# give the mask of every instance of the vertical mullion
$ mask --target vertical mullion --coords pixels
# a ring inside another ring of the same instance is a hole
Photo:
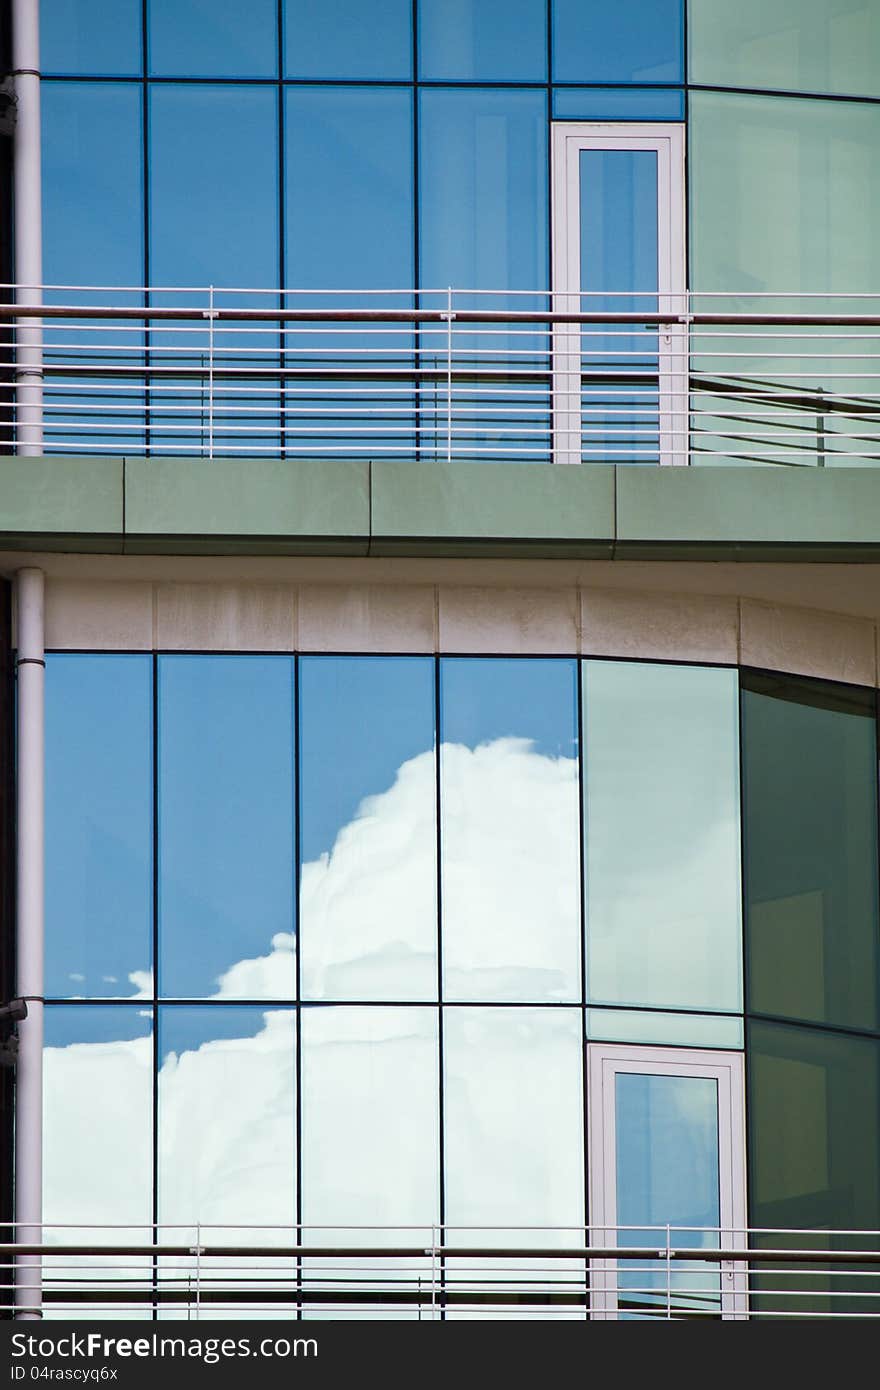
[[[152,1212],[154,1242],[158,1242],[158,1133],[159,1113],[158,1098],[159,1038],[158,982],[159,972],[158,885],[159,858],[158,815],[158,655],[153,651],[151,658],[152,695],[151,706],[152,782],[152,825],[151,829],[152,847],[151,861],[152,877],[152,965],[153,997],[151,1005],[153,1030],[152,1063]],[[153,1291],[158,1291],[158,1261],[153,1255]],[[153,1303],[153,1320],[158,1318],[158,1302]]]
[[[283,80],[284,69],[283,44],[284,39],[283,0],[277,0],[277,94],[278,168],[278,250],[279,302],[282,308],[287,304],[283,293],[286,283],[286,258],[285,237],[286,229],[285,206],[285,102]],[[286,393],[283,373],[279,378],[279,457],[286,457],[285,415]],[[283,320],[279,325],[279,366],[284,366],[285,324]]]
[[[443,912],[442,874],[441,781],[441,712],[440,656],[434,653],[435,819],[437,918],[438,1078],[439,1208],[441,1245],[446,1243],[445,1229],[446,1215],[445,1186],[445,1110],[443,952],[442,916]],[[445,1258],[440,1261],[440,1319],[445,1321]]]
[[[293,671],[294,771],[294,915],[295,937],[295,1019],[296,1025],[295,1048],[295,1076],[296,1098],[295,1118],[296,1132],[295,1185],[297,1244],[302,1244],[302,1041],[300,894],[301,871],[301,772],[300,659],[296,653],[292,658]],[[297,1320],[303,1317],[302,1257],[297,1256]]]
[[[419,144],[420,134],[418,60],[418,0],[412,0],[412,61],[411,84],[412,164],[413,270],[414,289],[413,304],[416,309],[421,308],[420,283],[420,194],[419,183],[420,175]],[[413,323],[414,347],[413,412],[415,443],[415,462],[421,461],[421,395],[420,386],[421,348],[421,329],[419,323]]]
[[[590,1099],[588,1081],[586,939],[586,852],[585,841],[587,830],[585,808],[585,775],[586,753],[584,742],[584,710],[583,689],[586,661],[576,658],[578,779],[579,795],[578,824],[579,832],[580,963],[581,977],[581,1056],[583,1100],[582,1107],[582,1133],[584,1176],[585,1245],[590,1245],[590,1165],[588,1139],[588,1108]],[[585,1289],[589,1288],[589,1260],[584,1267]],[[585,1292],[585,1307],[589,1316],[589,1294]]]
[[[141,24],[142,32],[141,84],[142,90],[142,121],[141,144],[143,216],[143,261],[144,307],[150,307],[151,297],[149,289],[151,269],[150,244],[150,110],[148,70],[148,0],[142,0]],[[145,458],[150,456],[150,409],[152,396],[150,389],[151,378],[147,369],[144,380],[144,427],[143,446]],[[151,329],[149,321],[145,319],[144,364],[148,370],[151,364]]]

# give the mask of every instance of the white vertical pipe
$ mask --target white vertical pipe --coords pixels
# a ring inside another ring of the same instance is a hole
[[[17,958],[17,994],[28,1001],[28,1017],[19,1024],[19,1050],[16,1074],[15,1154],[15,1206],[16,1238],[19,1243],[40,1243],[42,1234],[42,1130],[44,875],[44,574],[37,568],[23,568],[17,574],[17,884],[16,954]],[[23,1255],[16,1262],[16,1315],[38,1317],[41,1303],[41,1258]]]
[[[16,303],[42,304],[42,281],[41,131],[39,59],[39,0],[12,0],[12,50],[14,87],[16,102],[14,142],[14,227]],[[43,451],[43,327],[41,318],[17,319],[16,338],[16,386],[17,452],[22,455],[40,455]]]

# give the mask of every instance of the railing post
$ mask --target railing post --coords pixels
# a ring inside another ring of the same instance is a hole
[[[671,1283],[671,1232],[670,1225],[666,1225],[666,1314],[667,1320],[671,1320],[672,1316]]]

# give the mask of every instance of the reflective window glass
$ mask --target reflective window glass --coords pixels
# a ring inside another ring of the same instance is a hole
[[[736,673],[730,670],[641,663],[584,662],[584,793],[588,995],[590,1002],[737,1011],[741,1008],[741,967],[739,749]]]
[[[553,119],[613,121],[683,121],[685,116],[684,90],[676,89],[624,87],[619,88],[585,87],[554,88],[553,97]]]
[[[293,664],[291,658],[246,656],[167,656],[159,662],[159,884],[160,990],[166,997],[293,998],[294,992]]]
[[[856,1036],[754,1021],[748,1028],[750,1224],[754,1227],[810,1232],[804,1237],[756,1236],[756,1244],[785,1244],[790,1248],[875,1249],[880,1216],[880,1042]],[[755,1270],[751,1282],[752,1309],[761,1312],[784,1312],[802,1316],[807,1292],[811,1309],[819,1312],[862,1313],[877,1300],[876,1270],[837,1268],[832,1275],[811,1265],[783,1280],[778,1273]]]
[[[151,1009],[132,1006],[46,1006],[44,1018],[43,1133],[43,1219],[48,1227],[55,1223],[75,1223],[84,1227],[119,1224],[148,1226],[152,1219],[152,1070],[153,1053]],[[92,1239],[113,1244],[113,1233],[93,1230]],[[61,1242],[64,1232],[46,1230],[47,1239]],[[149,1240],[148,1232],[140,1232],[140,1239]]]
[[[683,47],[683,20],[684,0],[616,0],[612,3],[592,3],[586,6],[582,0],[552,0],[553,81],[612,83],[682,82],[684,74]]]
[[[142,286],[144,282],[141,89],[136,85],[44,81],[41,85],[43,224],[43,273],[46,284]]]
[[[150,118],[151,279],[155,285],[273,287],[279,282],[278,215],[277,94],[273,88],[241,85],[201,85],[162,84],[150,88]]]
[[[880,106],[867,103],[774,98],[724,93],[693,92],[689,110],[690,246],[695,290],[731,293],[768,292],[850,292],[875,285],[880,279],[880,182],[876,175],[877,148],[880,143]],[[810,387],[817,385],[815,363],[810,363]]]
[[[272,77],[277,75],[277,0],[251,0],[244,6],[237,0],[148,0],[149,69],[152,76]]]
[[[419,75],[422,79],[528,81],[545,79],[547,58],[546,0],[419,0]]]
[[[447,999],[523,1001],[568,1000],[580,998],[580,921],[576,663],[563,659],[449,659],[441,663],[441,816],[444,989]]]
[[[296,1027],[294,1010],[212,1006],[166,1007],[160,1011],[158,1101],[158,1178],[159,1220],[164,1223],[291,1225],[296,1221]],[[279,1233],[265,1232],[267,1244],[282,1237]],[[242,1233],[228,1232],[229,1240],[242,1239]]]
[[[875,96],[880,95],[880,12],[874,0],[742,0],[733,6],[725,0],[690,0],[688,29],[690,81],[713,86],[781,89],[789,91]]]
[[[444,1105],[446,1217],[451,1226],[551,1227],[556,1229],[482,1232],[488,1241],[567,1245],[575,1238],[572,1229],[584,1221],[584,1112],[581,1017],[577,1009],[469,1008],[444,1009]],[[449,1240],[474,1242],[476,1231],[450,1233]]]
[[[152,662],[150,656],[50,655],[47,659],[46,696],[46,859],[45,878],[46,950],[45,985],[47,996],[152,996]]]
[[[406,79],[412,76],[412,0],[382,0],[382,4],[366,5],[360,0],[323,0],[320,5],[311,0],[283,0],[285,76],[292,78],[347,79]]]
[[[670,1045],[717,1049],[721,1048],[742,1049],[744,1045],[744,1025],[742,1017],[667,1011],[657,1012],[641,1009],[626,1009],[592,1008],[587,1011],[587,1035],[589,1039],[636,1044]]]
[[[141,73],[141,47],[142,25],[141,0],[116,0],[109,5],[103,0],[39,0],[41,71],[48,73],[117,76],[135,76]]]
[[[302,985],[304,998],[359,999],[425,999],[437,996],[436,841],[436,794],[434,742],[434,670],[431,658],[301,657],[300,662],[301,878]]]
[[[877,761],[874,693],[794,678],[742,674],[745,867],[749,1010],[800,1020],[874,1030],[880,1026],[878,990],[878,890]]]
[[[546,98],[544,92],[528,90],[428,90],[420,92],[420,161],[419,170],[421,283],[429,288],[540,289],[548,284],[546,208],[548,204]]]
[[[413,282],[412,94],[400,89],[324,87],[318,88],[288,88],[285,94],[285,156],[286,168],[285,247],[287,284],[294,288],[409,288]],[[358,299],[358,308],[370,307]]]
[[[313,1007],[302,1010],[302,1220],[311,1227],[373,1226],[381,1228],[415,1225],[430,1226],[439,1215],[439,1162],[438,1027],[436,1010],[423,1008]],[[370,1240],[361,1232],[336,1230],[321,1233],[323,1243]],[[391,1243],[400,1243],[400,1232],[377,1232]]]

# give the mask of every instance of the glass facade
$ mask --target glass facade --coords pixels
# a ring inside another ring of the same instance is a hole
[[[585,1220],[584,1042],[742,1050],[749,1057],[752,1224],[860,1225],[875,1220],[877,1051],[880,1047],[876,695],[857,688],[725,668],[569,658],[54,654],[48,660],[47,1207],[89,1219],[176,1222],[407,1226],[574,1228]],[[121,1158],[111,1145],[97,1167],[66,1165],[75,1097],[90,1089],[136,1113],[118,1143],[137,1147],[133,1184],[100,1176]],[[802,1147],[790,1165],[784,1147],[808,1130],[829,1151]],[[624,1107],[668,1103],[660,1090],[620,1097]],[[865,1144],[836,1146],[858,1117]]]

